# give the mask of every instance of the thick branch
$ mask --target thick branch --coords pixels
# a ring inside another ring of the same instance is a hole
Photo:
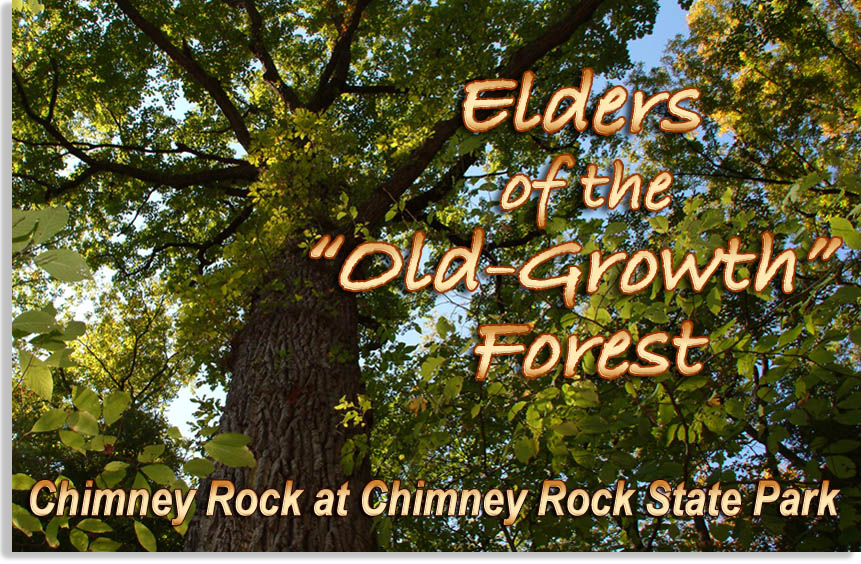
[[[45,195],[45,202],[49,201],[65,193],[75,189],[85,183],[96,174],[96,170],[91,167],[87,167],[74,178],[58,186],[53,190],[47,188]]]
[[[438,122],[433,128],[433,132],[383,184],[377,188],[361,208],[357,219],[359,223],[379,224],[392,202],[397,201],[417,179],[461,125],[461,116],[457,116]],[[603,0],[582,0],[559,22],[549,26],[537,34],[536,39],[517,50],[506,65],[500,69],[498,76],[504,77],[511,76],[518,77],[553,49],[565,43],[579,27],[589,21]]]
[[[239,228],[251,215],[254,210],[253,205],[246,205],[240,212],[237,217],[212,239],[201,245],[198,254],[198,261],[202,264],[209,264],[205,255],[208,250],[221,244],[237,232]]]
[[[258,169],[247,162],[224,168],[203,170],[187,173],[175,173],[137,168],[129,165],[95,159],[79,146],[66,138],[55,125],[38,115],[31,106],[18,73],[13,68],[13,81],[19,94],[21,107],[29,118],[38,124],[65,149],[88,166],[91,170],[87,172],[91,177],[94,172],[109,172],[138,179],[150,183],[171,186],[178,188],[230,180],[255,181],[258,175]],[[78,185],[78,183],[66,186],[67,190]]]
[[[311,111],[318,112],[328,107],[345,85],[351,60],[351,45],[365,8],[370,4],[372,0],[358,0],[351,14],[349,22],[339,35],[328,62],[321,75],[318,87],[308,107]]]
[[[206,90],[227,118],[240,144],[248,151],[251,140],[249,131],[238,110],[232,102],[219,81],[207,73],[194,58],[190,48],[186,45],[181,49],[172,43],[164,34],[160,28],[147,20],[142,15],[128,0],[116,0],[117,4],[130,20],[166,54],[181,67],[202,87]]]
[[[458,180],[464,176],[466,172],[478,159],[478,151],[459,157],[453,166],[449,168],[437,184],[432,188],[410,199],[405,206],[405,210],[414,215],[418,215],[431,203],[437,202],[452,192]]]
[[[244,6],[250,22],[250,37],[251,41],[250,48],[252,52],[262,64],[264,72],[263,77],[266,82],[281,98],[288,107],[292,109],[299,107],[301,103],[297,95],[281,78],[274,61],[264,42],[264,22],[253,0],[244,0]]]
[[[535,40],[521,48],[516,52],[505,67],[500,70],[499,77],[514,77],[519,78],[522,74],[553,49],[567,42],[577,29],[591,19],[594,13],[604,0],[582,0],[559,22],[549,26],[540,32]]]
[[[406,162],[393,172],[389,179],[379,186],[362,206],[357,217],[357,222],[375,225],[381,220],[392,203],[396,202],[421,174],[444,145],[460,126],[462,119],[458,116],[437,123],[433,128],[433,132],[409,157]]]

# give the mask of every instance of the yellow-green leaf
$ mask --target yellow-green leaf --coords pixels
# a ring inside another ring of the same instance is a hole
[[[134,521],[134,529],[138,540],[143,548],[149,552],[157,552],[157,546],[155,537],[151,531],[142,523],[138,521]]]

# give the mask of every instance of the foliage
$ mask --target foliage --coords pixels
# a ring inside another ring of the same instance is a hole
[[[189,447],[175,426],[168,429],[165,420],[151,409],[174,391],[178,380],[170,361],[170,328],[163,301],[151,310],[137,295],[112,308],[122,298],[110,291],[101,298],[109,304],[99,308],[98,321],[85,339],[86,325],[83,321],[58,322],[53,304],[17,314],[12,325],[19,369],[13,393],[13,490],[29,491],[36,481],[32,476],[44,476],[48,467],[57,473],[56,484],[67,478],[73,487],[93,478],[97,488],[131,487],[148,489],[156,484],[187,492],[188,484],[171,469],[183,466],[180,451]],[[127,549],[139,544],[147,550],[179,548],[178,535],[171,535],[163,520],[149,514],[150,527],[137,520],[85,517],[53,516],[44,524],[21,505],[29,505],[29,494],[13,501],[13,524],[20,549],[38,549],[42,542],[53,548],[99,551],[114,551],[124,545],[104,533],[123,539]],[[67,224],[68,212],[60,206],[26,211],[13,209],[13,265],[19,273],[27,271],[27,258],[58,281],[71,282],[93,277],[83,257],[71,250],[42,248]],[[256,462],[240,436],[219,433],[203,446],[215,460],[234,466],[253,466]],[[198,458],[185,463],[186,474],[205,478],[215,467],[209,459]],[[38,284],[39,271],[30,273],[37,280],[18,279],[18,284]],[[182,534],[188,526],[188,520],[173,529]],[[38,532],[45,536],[39,543],[32,536]],[[149,286],[149,299],[159,291]]]
[[[565,221],[535,245],[494,254],[499,264],[518,264],[536,250],[567,239],[585,242],[583,253],[665,248],[696,253],[701,267],[715,248],[737,234],[756,250],[760,232],[773,231],[783,247],[809,248],[814,237],[830,232],[844,238],[845,248],[831,264],[806,263],[799,267],[800,287],[787,296],[774,285],[763,292],[728,293],[714,281],[699,295],[684,287],[669,293],[657,284],[648,292],[624,297],[610,282],[621,274],[618,267],[605,276],[606,288],[568,312],[557,294],[534,299],[512,284],[488,285],[471,297],[455,325],[535,321],[534,333],[594,335],[625,329],[636,337],[692,320],[712,338],[711,350],[697,357],[707,368],[690,380],[671,372],[650,380],[626,376],[611,383],[595,378],[594,357],[585,359],[585,374],[566,382],[559,370],[533,383],[518,377],[520,356],[499,364],[484,384],[462,379],[473,369],[472,335],[425,328],[426,342],[410,362],[411,348],[396,344],[381,354],[376,369],[391,375],[390,365],[402,367],[374,391],[385,398],[373,404],[378,423],[369,442],[381,445],[374,463],[390,476],[416,476],[445,488],[518,486],[537,488],[543,478],[563,476],[569,485],[592,491],[621,477],[629,484],[647,484],[654,479],[748,489],[758,480],[769,476],[788,484],[818,484],[825,478],[842,491],[839,518],[780,517],[773,509],[758,520],[747,510],[735,519],[651,518],[643,512],[629,519],[537,517],[532,505],[511,528],[494,519],[458,520],[395,517],[379,528],[396,548],[457,546],[469,550],[560,549],[572,550],[617,549],[830,550],[857,547],[859,441],[859,285],[858,236],[859,110],[845,105],[858,98],[857,11],[845,5],[811,6],[800,2],[696,2],[689,17],[690,37],[673,42],[664,68],[630,77],[645,92],[692,86],[704,93],[698,106],[709,118],[698,136],[654,135],[629,141],[629,159],[645,177],[666,169],[675,173],[674,202],[670,215],[651,218],[628,210],[602,218],[584,218],[577,191],[557,203],[553,214]],[[481,181],[457,203],[472,216],[461,219],[454,210],[447,227],[462,234],[490,217],[470,207],[480,190],[500,190],[500,183]],[[496,233],[530,223],[533,209],[509,224],[495,224]],[[401,385],[394,393],[381,390],[395,380]]]
[[[859,13],[844,2],[701,0],[689,7],[690,36],[672,42],[664,70],[632,69],[627,43],[652,30],[657,2],[508,2],[370,3],[247,1],[222,3],[97,1],[57,1],[39,10],[15,10],[13,84],[13,258],[16,317],[12,327],[20,366],[13,404],[14,487],[24,492],[47,467],[78,482],[91,476],[112,487],[167,485],[184,489],[221,466],[255,467],[255,444],[214,424],[220,405],[202,401],[194,438],[182,438],[157,411],[184,384],[231,385],[231,345],[264,295],[298,304],[307,291],[323,297],[331,288],[307,288],[280,264],[285,253],[304,253],[321,234],[341,232],[353,242],[376,237],[406,248],[416,229],[428,233],[427,266],[480,225],[490,238],[482,260],[515,265],[553,244],[572,239],[603,253],[665,248],[695,253],[700,263],[734,234],[758,248],[760,232],[769,230],[781,246],[806,250],[817,235],[841,235],[846,245],[831,262],[800,261],[796,291],[727,292],[713,280],[701,294],[685,286],[623,295],[613,283],[620,269],[611,267],[600,290],[566,310],[558,292],[526,292],[509,279],[483,277],[476,293],[407,293],[394,284],[357,296],[360,360],[344,349],[328,352],[333,365],[361,362],[364,393],[333,405],[351,432],[340,451],[341,468],[348,476],[369,463],[375,476],[444,488],[536,488],[551,477],[591,491],[621,479],[641,486],[659,478],[675,483],[745,487],[766,475],[788,484],[812,484],[828,478],[841,492],[839,517],[753,518],[747,509],[737,518],[568,517],[536,516],[534,496],[513,526],[494,518],[379,518],[374,525],[380,547],[398,550],[520,550],[859,549],[859,365],[861,358],[859,247]],[[555,135],[503,127],[478,137],[465,131],[457,114],[466,81],[535,70],[535,107],[559,86],[576,84],[586,65],[607,79],[624,79],[648,92],[695,85],[705,122],[695,136],[661,134],[654,115],[639,136],[600,137],[568,128]],[[484,383],[473,380],[477,324],[533,322],[533,333],[604,335],[624,328],[635,337],[677,326],[688,318],[711,337],[711,347],[695,356],[707,369],[691,379],[672,371],[654,378],[599,379],[590,352],[578,377],[566,380],[559,370],[535,381],[520,377],[517,357],[498,360]],[[534,231],[535,204],[501,214],[496,199],[507,178],[520,171],[535,177],[549,158],[563,151],[576,155],[572,179],[592,161],[604,165],[622,155],[645,177],[665,169],[674,173],[673,206],[659,217],[639,212],[587,213],[576,185],[554,193],[547,230]],[[12,515],[17,548],[114,549],[178,548],[182,540],[163,519],[35,519],[18,493]],[[89,263],[111,281],[93,300],[91,322],[62,321],[48,299],[62,291],[38,269],[66,283],[89,277]],[[53,237],[83,254],[47,246]],[[574,26],[557,42],[558,26]]]

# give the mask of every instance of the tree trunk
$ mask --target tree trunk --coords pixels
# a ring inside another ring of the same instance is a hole
[[[369,479],[369,465],[366,459],[347,477],[341,467],[341,450],[346,440],[356,432],[341,425],[343,413],[334,409],[342,396],[353,401],[362,390],[358,360],[358,325],[355,295],[341,291],[336,282],[337,271],[326,261],[312,261],[303,256],[290,255],[275,278],[283,283],[280,290],[272,290],[273,283],[254,302],[243,329],[232,342],[231,368],[232,376],[219,431],[244,433],[252,439],[249,445],[257,460],[257,468],[228,468],[219,464],[215,472],[201,486],[196,499],[198,507],[185,539],[186,551],[347,551],[375,549],[370,520],[360,509],[361,491]],[[305,490],[298,500],[302,516],[262,516],[259,510],[247,517],[224,515],[217,504],[213,516],[205,516],[211,479],[231,480],[238,490],[249,487],[259,494],[270,487],[281,493],[287,480],[294,481],[294,489]],[[313,509],[316,492],[324,488],[335,491],[348,480],[347,516],[314,516]]]

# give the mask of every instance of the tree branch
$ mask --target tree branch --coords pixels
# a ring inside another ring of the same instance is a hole
[[[207,73],[194,58],[188,45],[184,44],[182,50],[173,44],[164,34],[159,26],[155,25],[143,17],[141,13],[133,6],[129,0],[116,0],[116,4],[137,27],[147,36],[166,54],[183,69],[202,87],[206,90],[227,118],[240,144],[248,151],[251,140],[249,131],[237,108],[232,102],[219,81]]]
[[[358,0],[351,14],[349,22],[340,34],[331,53],[329,61],[323,71],[316,91],[307,107],[314,112],[318,112],[327,108],[334,100],[346,83],[351,59],[351,45],[365,8],[370,4],[372,0]]]
[[[252,205],[247,205],[240,212],[229,224],[212,239],[201,243],[188,241],[178,241],[161,244],[154,248],[147,257],[145,263],[139,268],[133,271],[134,274],[138,274],[149,269],[158,254],[168,249],[175,248],[196,249],[200,273],[211,261],[206,260],[206,254],[208,250],[222,243],[238,231],[239,227],[250,217],[254,209]]]
[[[231,180],[256,181],[259,172],[257,168],[246,161],[231,167],[203,170],[187,173],[173,173],[162,171],[140,169],[132,166],[109,161],[96,160],[80,147],[66,138],[55,125],[38,115],[31,106],[23,86],[22,79],[13,67],[13,81],[19,94],[21,106],[27,116],[39,125],[64,148],[71,154],[89,166],[89,176],[96,172],[109,172],[138,179],[146,182],[180,188],[195,185],[201,185],[213,182]],[[81,183],[66,185],[66,191]]]
[[[189,153],[201,159],[231,164],[247,164],[245,160],[208,153],[188,146],[178,141],[175,149],[160,149],[134,145],[107,143],[89,143],[77,141],[69,141],[70,144],[85,151],[104,149],[113,149],[125,152],[137,152],[153,154],[176,154]],[[12,141],[35,147],[50,147],[65,148],[64,144],[60,142],[34,141],[13,136]]]
[[[415,182],[437,154],[461,126],[461,115],[437,122],[433,128],[433,132],[386,181],[381,184],[361,207],[356,222],[376,225],[381,221],[392,202],[398,200],[411,185]],[[565,43],[579,27],[589,21],[603,0],[582,0],[559,22],[548,26],[538,34],[535,40],[517,50],[506,65],[499,70],[498,76],[514,76],[518,77],[553,49]]]
[[[282,79],[273,59],[264,42],[264,22],[253,0],[244,0],[243,3],[250,22],[250,37],[251,41],[250,48],[252,52],[262,64],[264,72],[263,77],[267,84],[279,95],[282,100],[291,110],[301,106],[301,102],[294,90],[289,87]]]
[[[462,178],[466,172],[478,159],[478,151],[459,157],[455,164],[448,169],[440,180],[434,187],[408,200],[404,209],[414,215],[420,214],[427,206],[440,200],[449,194],[454,188],[458,180]]]
[[[50,57],[50,61],[53,73],[52,80],[52,88],[48,113],[46,120],[52,123],[58,94],[59,82],[59,72],[57,67],[56,60],[52,57]]]

